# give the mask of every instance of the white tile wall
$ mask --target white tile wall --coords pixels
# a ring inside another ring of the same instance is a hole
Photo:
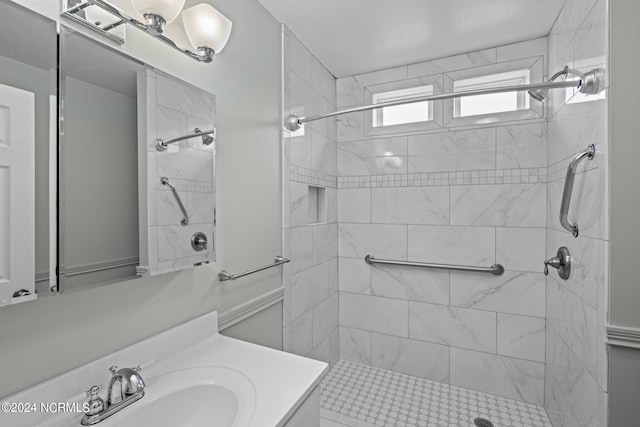
[[[409,173],[452,171],[481,170],[496,168],[496,128],[487,129],[477,129],[466,131],[458,131],[412,136],[408,138],[409,164]]]
[[[291,318],[295,319],[300,316],[311,310],[319,304],[325,299],[329,297],[329,263],[324,263],[292,275],[291,278]]]
[[[413,225],[408,227],[409,238],[408,245],[409,260],[445,264],[459,264],[477,266],[489,266],[495,262],[495,227],[447,226],[433,226]]]
[[[369,331],[344,327],[345,326],[340,326],[339,332],[340,336],[340,358],[366,364],[371,364],[371,332]]]
[[[460,272],[451,272],[451,304],[455,306],[466,307],[492,311],[541,317],[545,317],[545,280],[542,273],[530,273],[507,271],[500,277],[472,275]]]
[[[381,267],[375,266],[371,268],[371,292],[373,295],[412,301],[429,302],[439,304],[449,304],[449,272],[440,270],[426,271],[410,267],[396,266],[385,266]],[[363,264],[361,260],[357,260],[359,264]],[[346,260],[351,260],[347,258],[340,258]]]
[[[147,173],[147,224],[149,228],[147,245],[150,275],[187,268],[197,263],[215,260],[214,224],[215,214],[215,143],[209,146],[203,146],[200,137],[170,145],[167,151],[157,152],[155,145],[156,138],[170,139],[193,132],[195,128],[210,129],[214,127],[215,105],[215,96],[164,74],[147,70],[143,80],[146,84],[146,95]],[[172,192],[159,182],[162,176],[168,177],[176,187],[189,216],[189,225],[185,227],[180,225],[183,215]],[[191,246],[191,236],[198,231],[205,232],[209,241],[208,248],[202,252],[195,251]]]
[[[378,258],[407,259],[407,226],[403,225],[355,224],[346,223],[339,224],[338,233],[339,240],[338,249],[340,256],[363,259],[368,253]]]
[[[531,227],[538,227],[542,228],[546,225],[545,216],[546,188],[545,184],[503,184],[499,185],[458,186],[451,188],[451,224],[460,225],[493,226]]]
[[[337,158],[337,168],[339,176],[354,175],[367,175],[407,173],[407,137],[398,137],[378,139],[373,139],[365,141],[347,142],[343,143],[344,137],[340,135],[340,130],[345,126],[340,124],[343,123],[348,119],[338,120],[339,125],[338,140],[342,142],[338,145]],[[360,133],[358,138],[362,138],[362,133]],[[344,115],[341,118],[347,117],[351,115]]]
[[[544,364],[536,362],[481,352],[451,347],[451,384],[476,390],[481,389],[493,394],[520,400],[541,406],[544,400]]]
[[[367,330],[392,335],[406,337],[408,336],[408,301],[404,301],[386,298],[358,294],[340,293],[340,325],[348,327]]]
[[[606,124],[607,100],[572,103],[580,95],[575,95],[567,104],[565,91],[554,91],[549,101],[549,137],[548,166],[550,170],[548,186],[546,256],[553,257],[560,246],[568,247],[574,261],[571,277],[566,281],[562,280],[553,272],[547,277],[547,302],[545,407],[554,426],[606,426],[607,379],[606,374],[606,350],[604,328],[607,318],[606,295],[608,291],[607,261],[608,255],[608,157],[609,147]],[[565,65],[585,71],[595,67],[606,68],[607,42],[606,28],[607,6],[605,0],[568,0],[549,36],[549,74],[560,69]],[[595,143],[598,151],[594,160],[583,163],[576,178],[569,216],[571,222],[577,222],[580,227],[580,237],[574,238],[560,227],[558,216],[565,171],[569,157],[586,148],[589,143]]]
[[[371,189],[371,223],[410,224],[425,224],[440,225],[449,223],[449,188],[443,187],[409,187],[405,188],[379,188]]]
[[[415,302],[409,302],[409,337],[422,340],[451,346],[495,353],[496,349],[496,313],[487,311]]]
[[[507,168],[517,168],[546,167],[547,159],[547,127],[545,123],[533,123],[535,124],[502,127],[497,129],[496,140],[496,151],[497,155],[496,162],[496,167],[500,169]]]
[[[545,362],[545,318],[529,317],[502,313],[498,313],[497,325],[498,345],[497,350],[498,354],[541,362]]]
[[[283,320],[284,334],[284,350],[332,363],[339,359],[340,336],[338,332],[338,217],[336,124],[334,120],[321,120],[304,126],[302,130],[294,133],[283,131],[283,200],[285,248],[289,247],[291,262],[289,268],[284,270],[285,308]],[[295,36],[283,26],[283,117],[293,114],[305,116],[325,113],[336,108],[336,80]],[[309,189],[310,185],[324,189],[324,198],[320,197],[317,208],[327,213],[319,218],[320,223],[310,224]]]
[[[405,374],[447,383],[449,379],[449,350],[447,346],[422,341],[375,333],[371,333],[371,365],[377,367],[391,370]]]

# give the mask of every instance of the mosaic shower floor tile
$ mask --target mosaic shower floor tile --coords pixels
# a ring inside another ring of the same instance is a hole
[[[475,427],[474,420],[479,417],[488,420],[496,427],[552,427],[545,411],[542,407],[515,400],[424,379],[340,359],[323,380],[321,388],[321,427]]]

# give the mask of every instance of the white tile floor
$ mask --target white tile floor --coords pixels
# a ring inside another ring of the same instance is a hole
[[[474,419],[478,417],[488,419],[496,427],[552,427],[544,408],[523,402],[411,376],[348,361],[340,360],[331,370],[322,382],[321,407],[321,427],[469,427],[474,427]]]

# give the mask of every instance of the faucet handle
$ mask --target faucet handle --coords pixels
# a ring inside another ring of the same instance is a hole
[[[95,386],[95,385],[85,392],[88,397],[96,397],[99,391],[100,390],[102,389],[102,385],[99,385]]]
[[[114,365],[109,368],[110,373],[113,375],[118,371],[118,367]]]
[[[89,398],[88,403],[89,407],[84,416],[90,417],[99,413],[104,410],[104,401],[98,396],[98,392],[102,389],[102,385],[94,386],[89,389],[86,393]]]

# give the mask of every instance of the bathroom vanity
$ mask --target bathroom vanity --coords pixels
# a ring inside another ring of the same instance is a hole
[[[98,396],[108,406],[107,386],[113,373],[119,368],[135,368],[143,380],[142,397],[94,425],[105,427],[168,427],[206,425],[221,427],[314,427],[320,424],[320,396],[318,385],[328,369],[328,364],[218,335],[218,312],[212,312],[113,353],[7,398],[0,414],[0,425],[10,425],[14,427],[61,427],[80,426],[89,398],[85,392],[95,386],[99,387]]]

